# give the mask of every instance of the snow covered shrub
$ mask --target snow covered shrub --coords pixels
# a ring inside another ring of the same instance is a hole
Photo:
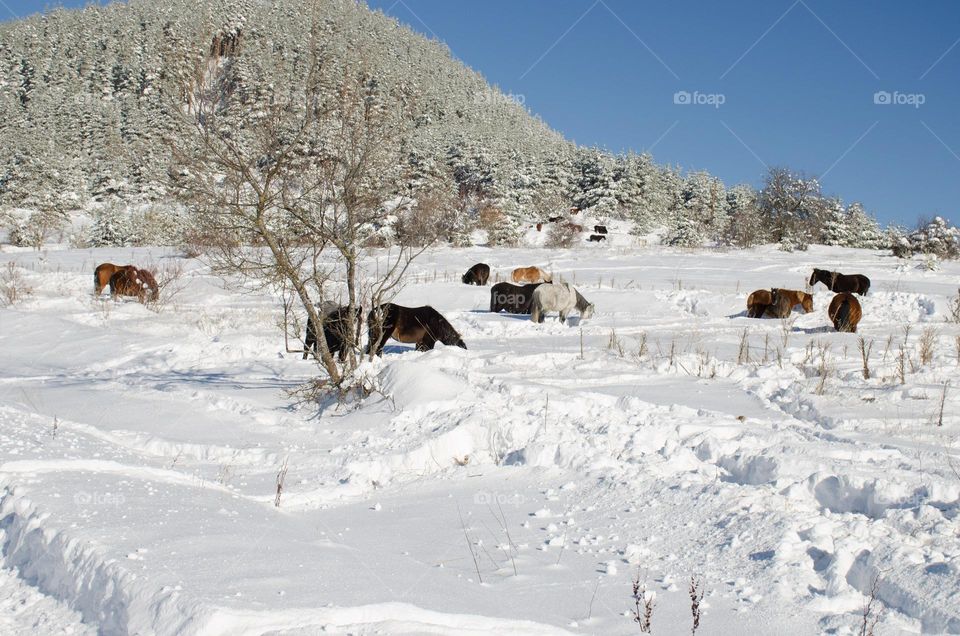
[[[779,249],[786,252],[801,251],[806,251],[809,245],[806,237],[801,234],[790,234],[783,237],[779,244]]]
[[[134,211],[130,216],[129,224],[130,228],[129,237],[132,243],[136,245],[163,246],[177,245],[182,241],[186,228],[186,223],[183,212],[177,209],[150,205]]]
[[[957,294],[950,299],[948,307],[950,312],[950,319],[956,323],[960,323],[960,289],[958,289]]]
[[[692,247],[701,245],[704,241],[703,226],[684,210],[680,210],[674,217],[672,227],[669,228],[668,233],[664,239],[664,243],[672,246],[687,247]]]
[[[27,285],[22,276],[20,268],[16,267],[13,261],[9,261],[0,271],[0,302],[5,306],[9,306],[21,301],[27,296],[32,293],[32,289]]]
[[[579,234],[574,224],[568,220],[562,220],[558,222],[552,223],[548,226],[545,242],[545,247],[558,248],[568,248],[573,246]]]
[[[35,210],[28,213],[21,211],[8,213],[6,226],[9,243],[21,247],[32,247],[39,250],[46,240],[65,230],[67,223],[67,219],[65,215],[59,212],[51,210]]]
[[[918,229],[906,237],[907,246],[894,246],[894,252],[904,253],[909,249],[909,254],[928,254],[944,259],[955,259],[960,257],[960,229],[950,225],[946,220],[938,216],[926,223],[922,223]]]
[[[132,237],[131,219],[126,210],[118,205],[105,205],[94,212],[92,225],[90,229],[89,241],[90,247],[117,247],[129,245]]]
[[[397,210],[398,220],[395,227],[396,240],[400,245],[419,247],[429,245],[439,240],[452,242],[451,237],[456,233],[461,239],[464,232],[469,236],[468,225],[462,216],[455,197],[450,192],[443,190],[429,190],[418,194],[415,202],[401,210]]]
[[[493,210],[485,214],[487,223],[483,223],[488,233],[488,243],[492,246],[515,246],[519,243],[520,237],[520,229],[518,223],[514,218],[509,216],[498,210]],[[483,222],[484,217],[483,212],[481,218]]]

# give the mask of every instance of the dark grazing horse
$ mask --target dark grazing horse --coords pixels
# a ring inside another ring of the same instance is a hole
[[[154,303],[159,297],[159,286],[150,271],[132,266],[126,266],[117,269],[109,279],[110,292],[112,297],[123,296],[130,296],[135,297],[142,303],[149,301]]]
[[[368,333],[369,339],[367,352],[382,356],[382,349],[390,338],[406,343],[415,343],[418,351],[432,350],[437,340],[448,346],[457,346],[467,349],[460,335],[444,317],[431,306],[424,306],[412,308],[400,306],[392,303],[386,303],[368,313]]]
[[[467,270],[467,271],[462,277],[462,282],[465,284],[482,286],[486,286],[490,273],[490,269],[489,265],[482,263],[477,263]]]
[[[594,228],[594,232],[597,234],[607,234],[608,232],[607,227],[604,225],[595,225]]]
[[[596,242],[605,241],[607,237],[605,234],[591,234],[588,239],[589,242]]]
[[[529,314],[534,290],[543,283],[534,283],[523,285],[516,285],[506,282],[496,283],[491,289],[490,312],[497,313],[504,311],[515,314]]]
[[[823,283],[829,290],[839,293],[853,293],[864,295],[869,291],[870,285],[870,281],[868,277],[858,274],[850,275],[814,268],[808,284],[812,287],[818,282]]]
[[[832,300],[828,309],[828,314],[835,327],[836,331],[856,333],[858,324],[862,316],[862,309],[860,303],[852,294],[846,293],[838,293]]]
[[[348,306],[338,306],[333,303],[323,303],[319,306],[321,319],[323,323],[323,332],[327,347],[331,354],[337,354],[340,361],[344,361],[350,346],[347,336],[347,327],[350,314]],[[304,346],[303,359],[307,358],[309,353],[319,354],[317,331],[312,319],[308,318]],[[362,326],[362,309],[356,306],[354,316],[356,325],[354,333],[358,339]]]

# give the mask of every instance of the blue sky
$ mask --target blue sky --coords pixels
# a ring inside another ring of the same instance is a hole
[[[636,0],[368,0],[370,4],[424,34],[444,41],[456,57],[508,92],[521,96],[528,108],[573,141],[617,151],[650,150],[657,161],[712,172],[727,182],[759,185],[767,166],[786,166],[820,176],[825,192],[863,203],[883,221],[913,226],[919,216],[943,215],[960,224],[960,1],[943,0],[909,3],[898,0],[845,1],[823,0],[770,0],[641,2]],[[46,4],[21,0],[1,0],[14,14],[23,15],[41,10]],[[67,7],[86,3],[67,1]]]

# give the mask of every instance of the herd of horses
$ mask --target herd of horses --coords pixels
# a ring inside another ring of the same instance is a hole
[[[870,289],[870,279],[860,274],[849,275],[815,268],[807,284],[812,288],[819,282],[835,293],[828,307],[828,315],[836,331],[855,333],[862,314],[862,306],[853,294],[865,295]],[[778,288],[752,291],[747,300],[747,315],[752,318],[772,317],[777,318],[785,318],[791,314],[795,306],[800,305],[807,314],[813,311],[813,295],[807,292]]]
[[[552,277],[538,267],[524,267],[513,270],[511,277],[514,282],[523,284],[498,283],[491,288],[490,311],[496,313],[502,311],[517,314],[528,314],[535,323],[543,323],[548,312],[557,312],[559,321],[565,322],[570,312],[576,310],[584,320],[593,315],[594,307],[569,283],[553,281]],[[373,309],[367,314],[368,334],[367,354],[381,355],[385,345],[391,339],[404,343],[413,343],[418,351],[431,350],[438,341],[448,346],[467,347],[460,334],[437,310],[430,306],[407,307],[387,302]],[[358,307],[351,316],[349,307],[326,301],[317,306],[328,351],[343,360],[349,347],[346,337],[352,320],[356,326],[354,333],[360,333],[362,326],[362,313]],[[485,286],[490,278],[490,266],[479,262],[472,267],[460,278],[464,284]],[[312,319],[308,317],[303,358],[319,353],[318,331]]]
[[[491,286],[489,312],[528,315],[534,323],[543,323],[547,312],[556,311],[562,323],[573,309],[579,312],[581,319],[589,319],[596,307],[569,283],[554,280],[550,274],[535,266],[515,268],[511,273],[511,282],[500,282]],[[371,310],[368,315],[368,345],[365,353],[380,354],[389,339],[415,344],[417,350],[431,350],[437,341],[449,346],[467,347],[459,332],[432,306],[410,307],[387,303]],[[819,281],[835,294],[828,307],[828,316],[838,332],[855,332],[862,315],[861,305],[853,294],[866,295],[870,286],[870,280],[864,275],[848,275],[814,268],[808,284],[812,289]],[[808,314],[814,310],[812,293],[780,288],[767,290],[755,290],[747,298],[747,315],[752,318],[774,317],[786,319],[798,305]],[[348,307],[325,301],[318,306],[328,350],[343,359],[348,349],[344,336],[347,321],[355,321],[357,334],[362,330],[362,314],[358,308],[351,317]],[[492,269],[486,263],[476,263],[462,275],[461,280],[466,285],[486,286]],[[308,319],[303,357],[318,353],[317,331],[312,321]]]
[[[109,285],[111,297],[124,296],[136,297],[141,303],[148,302],[156,302],[159,298],[159,286],[151,271],[131,265],[124,265],[120,266],[110,263],[103,263],[96,267],[94,274],[94,296],[99,296],[105,287]]]
[[[548,312],[557,312],[559,321],[565,322],[570,312],[576,310],[582,320],[593,316],[596,307],[569,283],[554,280],[550,274],[535,266],[512,269],[511,281],[493,284],[490,294],[490,312],[526,315],[535,323],[543,323]],[[467,349],[460,333],[432,306],[408,307],[386,302],[367,314],[368,342],[366,352],[380,355],[389,339],[415,344],[417,350],[431,350],[437,342]],[[860,274],[850,275],[814,268],[808,283],[811,288],[820,282],[835,294],[828,307],[828,315],[837,332],[855,332],[862,315],[862,306],[853,294],[865,295],[870,289],[870,279]],[[159,285],[149,270],[130,265],[103,263],[96,267],[94,274],[94,295],[99,296],[108,285],[112,297],[123,296],[135,297],[141,302],[156,302],[159,298]],[[747,316],[754,318],[787,318],[798,304],[807,314],[813,311],[813,295],[807,292],[780,288],[755,290],[747,297]],[[343,361],[350,345],[345,336],[349,331],[347,325],[353,321],[357,335],[362,329],[362,312],[360,308],[351,309],[325,300],[316,307],[323,326],[323,334],[329,351]],[[484,286],[489,282],[491,267],[484,263],[476,263],[461,276],[463,284]],[[312,320],[308,318],[302,358],[318,353],[318,331]]]

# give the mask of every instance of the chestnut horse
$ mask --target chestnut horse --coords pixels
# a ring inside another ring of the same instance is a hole
[[[159,287],[153,275],[147,270],[137,268],[133,266],[125,266],[116,270],[109,280],[109,284],[112,297],[123,296],[130,296],[135,297],[142,303],[148,301],[155,302],[159,297]]]
[[[132,267],[132,265],[119,266],[108,262],[109,263],[103,263],[96,267],[94,274],[94,295],[99,296],[104,288],[109,284],[110,279],[117,270]]]
[[[850,275],[814,268],[811,276],[809,280],[809,284],[812,288],[817,282],[822,282],[829,290],[840,293],[856,293],[860,295],[865,295],[868,291],[870,287],[870,281],[868,277],[858,274]]]
[[[539,283],[544,282],[548,283],[552,282],[552,277],[544,272],[539,268],[535,266],[529,267],[517,268],[512,271],[512,279],[514,283]]]
[[[783,318],[788,317],[796,305],[801,305],[805,313],[813,312],[813,294],[795,290],[774,288],[770,290],[756,290],[749,295],[747,301],[747,315],[752,318],[760,318],[765,316]]]
[[[830,304],[828,310],[828,314],[835,328],[839,332],[847,332],[856,333],[857,326],[862,316],[862,309],[860,304],[855,297],[851,294],[845,292],[836,294]]]
[[[431,306],[423,306],[414,308],[404,307],[389,302],[369,311],[368,317],[368,341],[367,352],[382,356],[382,349],[390,338],[406,343],[415,343],[418,351],[431,350],[437,341],[449,346],[455,345],[467,350],[467,348],[460,335],[444,317]]]

